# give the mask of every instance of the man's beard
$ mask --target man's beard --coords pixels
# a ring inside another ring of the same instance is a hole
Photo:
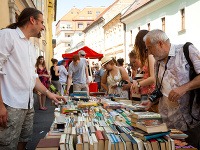
[[[37,38],[40,38],[41,36],[41,32],[39,32],[37,36]]]

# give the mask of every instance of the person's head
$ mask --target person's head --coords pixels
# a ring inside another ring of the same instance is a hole
[[[115,66],[116,62],[117,61],[113,58],[108,56],[104,56],[101,60],[102,66],[103,67],[108,71],[112,70],[113,66]]]
[[[124,59],[123,58],[119,58],[118,60],[117,58],[117,65],[119,66],[123,66],[124,64]]]
[[[53,58],[52,57],[51,61],[53,65],[57,65],[58,64],[58,60]]]
[[[94,67],[96,70],[99,70],[99,65],[97,64],[95,64]]]
[[[78,53],[79,56],[81,57],[85,57],[86,54],[84,50],[80,50]]]
[[[44,56],[40,56],[37,58],[36,65],[34,66],[38,67],[40,65],[44,66],[43,67],[47,66],[45,64]]]
[[[136,36],[135,43],[134,47],[138,56],[138,57],[140,60],[142,64],[142,66],[144,66],[146,61],[147,61],[148,55],[148,51],[146,50],[145,41],[144,43],[143,38],[149,31],[147,30],[140,30]]]
[[[27,7],[29,8],[25,8],[21,13],[18,18],[17,22],[9,25],[8,24],[7,28],[16,29],[18,27],[25,27],[25,26],[29,28],[30,32],[29,30],[30,34],[29,32],[29,37],[36,37],[40,38],[41,37],[41,33],[40,32],[45,28],[43,24],[43,16],[42,12],[34,8]]]
[[[74,54],[76,55],[73,55],[72,60],[75,66],[79,64],[78,63],[80,62],[80,56],[78,54]]]
[[[67,61],[63,60],[61,61],[61,65],[66,66],[66,62]]]
[[[137,68],[141,67],[141,65],[140,60],[139,60],[136,52],[134,48],[129,54],[130,64],[131,68],[134,70],[135,69],[139,69]]]
[[[150,54],[152,54],[156,60],[163,60],[167,58],[168,56],[168,55],[170,48],[170,41],[168,37],[164,31],[157,29],[151,31],[143,38],[145,39],[143,39]]]

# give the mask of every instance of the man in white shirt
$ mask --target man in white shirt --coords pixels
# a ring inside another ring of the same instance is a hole
[[[30,37],[39,37],[41,36],[40,32],[45,28],[43,24],[43,16],[41,12],[33,8],[25,8],[21,13],[18,18],[18,22],[7,26],[12,29],[6,29],[0,30],[0,150],[12,150],[16,149],[20,150],[24,149],[32,133],[33,125],[34,108],[33,107],[33,90],[34,88],[38,91],[44,94],[49,98],[57,102],[61,99],[65,101],[64,97],[59,96],[54,94],[50,92],[46,88],[40,81],[35,71],[36,55],[36,51],[32,43],[29,41]]]

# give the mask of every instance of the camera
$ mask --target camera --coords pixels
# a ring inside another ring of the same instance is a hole
[[[163,95],[159,88],[155,90],[149,95],[149,100],[152,102],[154,102],[158,99],[162,97]]]
[[[129,83],[125,80],[121,80],[117,85],[118,87],[122,87],[124,84],[128,84]]]

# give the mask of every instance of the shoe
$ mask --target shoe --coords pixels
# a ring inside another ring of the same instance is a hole
[[[44,111],[45,110],[49,109],[47,107],[43,107]]]
[[[40,108],[38,109],[41,110],[45,111],[49,108],[45,107]]]

